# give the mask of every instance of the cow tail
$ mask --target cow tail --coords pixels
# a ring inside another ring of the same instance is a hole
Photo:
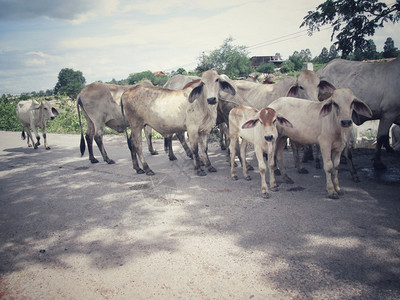
[[[23,129],[22,128],[21,139],[24,140],[26,139],[25,133],[25,130]]]
[[[85,152],[85,140],[84,138],[82,125],[81,120],[80,108],[79,108],[82,104],[80,97],[79,96],[77,103],[77,108],[79,120],[80,130],[81,128],[81,135],[80,148],[81,156],[83,156]],[[83,106],[82,107],[83,109]]]
[[[132,153],[133,150],[133,147],[132,142],[128,134],[127,127],[126,125],[124,130],[126,135],[126,136],[128,147]],[[123,117],[125,124],[126,122],[124,111],[122,97],[121,95],[121,102],[120,100],[121,106],[121,113]]]
[[[168,153],[171,140],[169,137],[168,138],[164,138],[164,150],[167,154]]]

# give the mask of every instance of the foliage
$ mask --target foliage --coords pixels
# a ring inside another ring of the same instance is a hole
[[[376,46],[373,40],[371,39],[369,40],[368,40],[366,45],[365,48],[361,49],[356,49],[354,52],[354,60],[358,61],[367,60],[379,59],[380,58],[380,54],[376,51]]]
[[[195,70],[199,73],[212,69],[215,69],[233,79],[240,77],[247,77],[252,71],[251,63],[245,46],[236,46],[232,45],[233,39],[230,37],[225,40],[219,49],[214,49],[208,56],[203,52],[199,58],[199,63]]]
[[[337,49],[342,51],[342,56],[346,57],[356,49],[364,49],[368,46],[368,42],[365,37],[374,35],[375,31],[378,27],[383,27],[385,22],[389,22],[397,23],[400,19],[400,0],[396,0],[396,2],[389,7],[386,3],[375,0],[327,0],[315,8],[315,11],[310,11],[304,18],[300,27],[307,26],[310,36],[314,31],[319,31],[321,26],[327,25],[331,25],[333,29],[331,37],[331,41],[337,32],[335,45],[337,45]]]
[[[291,60],[288,60],[284,61],[280,69],[280,70],[282,73],[286,73],[294,71],[295,67],[295,65]]]
[[[168,78],[168,76],[162,75],[156,75],[152,73],[154,72],[148,71],[142,71],[144,72],[136,73],[132,73],[128,76],[127,81],[128,84],[131,85],[139,83],[145,80],[149,80],[156,86],[162,86],[167,82]]]
[[[86,81],[81,71],[75,71],[69,68],[63,68],[59,73],[58,77],[58,81],[54,89],[54,94],[64,94],[72,99],[76,99],[78,94],[84,86]]]
[[[382,56],[385,58],[397,57],[400,53],[400,51],[394,46],[394,42],[392,38],[390,37],[388,37],[385,42],[383,47],[384,51],[382,52]]]
[[[256,68],[256,71],[262,73],[270,73],[268,74],[274,73],[275,68],[276,68],[274,64],[272,63],[266,63],[262,64]]]
[[[22,130],[22,127],[16,115],[15,111],[17,104],[21,99],[14,97],[10,95],[3,95],[0,99],[0,130],[17,131]]]

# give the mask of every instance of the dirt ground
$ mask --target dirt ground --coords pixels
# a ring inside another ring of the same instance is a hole
[[[105,137],[105,147],[116,165],[90,164],[87,154],[80,156],[78,135],[47,135],[51,150],[28,148],[17,132],[0,132],[0,299],[273,299],[399,299],[400,291],[400,156],[383,153],[383,160],[388,167],[385,172],[377,173],[372,170],[372,149],[355,150],[354,159],[361,181],[354,184],[345,164],[341,166],[339,178],[344,194],[338,201],[326,197],[324,172],[315,169],[312,162],[306,164],[309,174],[298,174],[294,168],[290,149],[284,153],[289,174],[296,183],[288,185],[278,177],[279,190],[264,200],[260,195],[260,180],[254,155],[249,154],[249,160],[256,169],[251,174],[253,181],[245,181],[239,167],[239,181],[232,181],[224,153],[216,143],[209,146],[210,159],[218,171],[201,178],[194,174],[192,161],[186,157],[179,143],[173,142],[178,161],[170,162],[163,150],[161,140],[154,144],[160,155],[152,156],[146,151],[146,158],[156,176],[137,175],[132,168],[129,152],[124,137],[111,135]],[[94,151],[100,161],[98,149]]]

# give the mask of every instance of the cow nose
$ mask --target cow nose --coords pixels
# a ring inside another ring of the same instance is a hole
[[[352,121],[350,120],[341,120],[341,126],[344,127],[350,127],[352,125]]]
[[[49,118],[52,120],[54,120],[56,118],[53,116]]]
[[[264,136],[265,140],[269,142],[271,142],[273,140],[273,136],[271,135],[267,136]]]
[[[208,104],[213,105],[214,105],[218,102],[217,101],[216,97],[212,97],[207,99]]]

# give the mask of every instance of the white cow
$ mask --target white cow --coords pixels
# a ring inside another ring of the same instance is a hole
[[[263,155],[264,151],[268,154],[269,172],[269,177],[271,190],[275,191],[277,188],[274,171],[274,158],[276,143],[276,139],[278,136],[276,125],[277,121],[283,126],[292,127],[291,123],[283,117],[277,115],[274,109],[270,108],[264,108],[259,111],[253,108],[246,106],[239,106],[230,110],[229,119],[229,130],[230,142],[231,176],[234,181],[238,179],[235,169],[234,161],[236,154],[236,144],[239,138],[243,138],[240,150],[241,154],[243,174],[246,180],[251,180],[248,171],[246,159],[246,148],[248,143],[253,144],[259,167],[261,178],[261,189],[264,199],[269,197],[268,187],[265,180],[266,166]]]
[[[49,150],[50,148],[47,143],[46,130],[46,120],[53,120],[58,113],[57,109],[53,107],[49,102],[44,100],[40,103],[35,100],[26,100],[18,102],[16,109],[16,114],[21,123],[23,127],[22,134],[22,138],[25,139],[25,130],[28,136],[27,139],[27,143],[29,147],[34,146],[34,149],[37,149],[40,144],[40,137],[38,132],[37,127],[41,128],[44,141],[45,150]],[[31,127],[36,137],[37,142],[35,144],[30,130]],[[29,142],[32,141],[32,144]]]
[[[183,90],[173,90],[157,87],[151,87],[139,86],[128,90],[123,94],[121,99],[124,113],[132,131],[132,143],[134,147],[131,149],[131,153],[133,166],[137,173],[145,173],[152,176],[154,173],[149,167],[143,156],[141,142],[141,128],[147,124],[163,135],[167,137],[177,132],[187,131],[190,143],[190,147],[194,157],[194,166],[198,176],[202,176],[207,175],[201,167],[199,149],[205,161],[205,165],[211,173],[217,171],[212,166],[207,154],[207,137],[211,130],[215,126],[217,116],[218,94],[220,90],[224,90],[229,93],[235,94],[234,88],[227,82],[216,71],[210,70],[203,73],[201,79],[193,82]],[[140,169],[138,163],[136,155],[138,155],[144,170]]]
[[[340,161],[340,156],[348,141],[352,125],[352,115],[353,111],[358,113],[367,117],[371,117],[372,113],[369,107],[363,102],[355,96],[351,90],[347,88],[335,90],[331,97],[321,102],[305,101],[302,99],[287,97],[282,97],[268,105],[290,120],[293,125],[292,128],[278,126],[279,136],[277,143],[277,162],[284,179],[289,183],[293,183],[293,180],[289,178],[284,167],[282,158],[283,152],[287,137],[302,144],[317,144],[320,146],[326,178],[326,187],[329,197],[335,199],[342,193],[339,185],[338,176],[338,169]]]

